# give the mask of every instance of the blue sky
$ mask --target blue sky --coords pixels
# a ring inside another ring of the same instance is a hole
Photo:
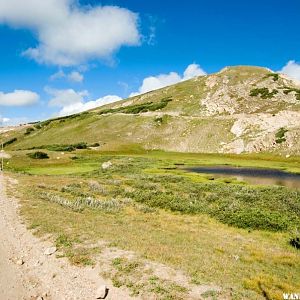
[[[300,22],[299,14],[300,4],[299,0],[288,0],[242,1],[234,0],[224,1],[218,0],[212,1],[188,0],[184,1],[158,0],[147,1],[129,0],[83,0],[78,2],[71,0],[38,1],[34,0],[0,0],[0,121],[10,124],[42,119],[75,112],[121,98],[125,98],[132,94],[150,90],[198,75],[215,72],[229,65],[253,65],[264,66],[276,71],[282,70],[300,80],[300,40],[299,36]],[[184,72],[189,65],[193,65],[185,75]],[[23,91],[16,94],[16,90]]]

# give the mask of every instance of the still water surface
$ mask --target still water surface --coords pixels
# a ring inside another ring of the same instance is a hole
[[[243,167],[221,166],[197,166],[195,167],[186,168],[186,170],[193,172],[207,174],[212,174],[214,178],[233,177],[240,181],[244,181],[256,185],[277,185],[300,189],[300,174],[296,174],[290,173],[284,171],[273,169],[253,168]]]

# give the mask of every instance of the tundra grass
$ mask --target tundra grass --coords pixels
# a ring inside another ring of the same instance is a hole
[[[226,295],[231,291],[233,299],[265,299],[282,299],[282,292],[300,291],[300,252],[289,245],[289,241],[299,226],[299,192],[285,188],[269,187],[256,187],[229,181],[225,183],[221,180],[214,182],[199,174],[186,174],[172,168],[179,163],[192,164],[228,164],[272,167],[297,170],[298,159],[294,157],[290,160],[268,156],[264,158],[252,156],[185,155],[159,152],[133,154],[117,153],[98,153],[91,151],[79,151],[63,156],[62,161],[56,158],[57,153],[51,153],[48,161],[31,162],[30,167],[26,170],[27,158],[26,151],[14,156],[10,164],[11,170],[20,172],[10,174],[19,180],[18,196],[22,201],[22,213],[26,218],[29,226],[41,234],[50,233],[57,237],[60,244],[67,244],[68,256],[73,262],[87,264],[91,263],[90,251],[82,249],[79,254],[69,241],[77,241],[77,244],[96,243],[100,240],[104,240],[122,249],[135,251],[140,257],[162,263],[184,271],[189,275],[192,282],[200,285],[213,284],[221,287]],[[101,170],[101,164],[106,161],[112,161],[112,167],[106,170]],[[75,168],[80,166],[85,167],[92,164],[93,170]],[[73,169],[72,174],[66,174]]]
[[[21,171],[26,169],[27,173],[37,168],[44,169],[45,174],[47,174],[47,169],[59,166],[71,168],[79,164],[81,165],[86,163],[96,165],[104,157],[142,157],[154,159],[165,166],[171,166],[175,167],[179,165],[191,166],[210,165],[228,165],[240,167],[266,168],[277,169],[295,173],[300,173],[300,156],[292,156],[288,158],[282,156],[265,153],[255,154],[242,154],[238,155],[232,154],[213,154],[191,153],[166,152],[158,150],[154,151],[148,151],[141,148],[137,145],[123,145],[122,150],[103,151],[85,150],[78,150],[70,153],[46,151],[49,155],[51,159],[47,161],[32,161],[25,156],[32,151],[7,151],[12,155],[12,159],[8,162],[7,169]],[[151,168],[155,168],[156,164],[152,164]],[[76,158],[80,158],[80,161],[76,161]],[[73,173],[78,173],[75,169]]]

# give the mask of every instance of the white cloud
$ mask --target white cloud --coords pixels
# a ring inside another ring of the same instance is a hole
[[[50,76],[50,80],[52,81],[64,78],[66,77],[66,74],[61,70],[59,70],[59,71]]]
[[[0,126],[5,125],[11,120],[8,118],[2,117],[0,114]]]
[[[15,91],[8,93],[6,93],[0,92],[0,106],[26,106],[31,105],[37,103],[39,99],[39,95],[36,93],[31,91],[23,90],[15,90]]]
[[[144,79],[142,84],[138,92],[130,93],[130,97],[149,92],[150,91],[162,88],[171,85],[175,84],[182,81],[190,79],[194,77],[205,75],[206,75],[206,72],[197,64],[190,64],[185,70],[183,75],[182,76],[175,72],[171,72],[168,74],[162,74],[155,76],[151,76]]]
[[[83,81],[84,79],[84,75],[77,71],[73,71],[67,75],[64,71],[60,70],[59,71],[50,76],[50,80],[54,81],[55,80],[66,78],[70,81],[79,83]]]
[[[206,75],[206,72],[197,64],[193,63],[188,66],[184,72],[183,76],[183,80],[187,80],[196,77]]]
[[[91,59],[107,59],[117,50],[124,45],[131,46],[138,45],[140,41],[140,36],[138,26],[138,15],[126,9],[115,6],[97,6],[93,7],[89,6],[81,7],[76,0],[8,0],[0,0],[0,22],[18,28],[28,28],[37,34],[39,44],[34,48],[27,49],[24,54],[34,59],[40,63],[68,66],[81,64]]]
[[[108,95],[93,101],[86,101],[86,96],[88,96],[88,91],[83,91],[77,92],[72,89],[60,90],[52,89],[47,87],[45,91],[54,97],[49,101],[49,106],[54,106],[62,108],[58,113],[59,116],[63,116],[82,112],[88,110],[93,109],[100,106],[122,100],[122,98],[118,96],[114,95]]]
[[[76,82],[82,82],[84,80],[84,76],[80,73],[78,71],[74,71],[72,72],[68,75],[68,79],[71,81]]]
[[[174,72],[170,72],[169,74],[161,74],[157,76],[151,76],[144,79],[142,85],[137,93],[133,93],[129,96],[132,96],[145,93],[154,90],[180,82],[182,79],[178,73]]]
[[[300,80],[300,64],[296,63],[294,60],[290,60],[280,71],[280,72],[285,74],[294,79],[299,80]]]
[[[83,102],[85,96],[88,96],[88,92],[84,90],[84,91],[77,92],[72,89],[68,89],[62,90],[54,89],[47,87],[46,86],[45,91],[53,97],[49,102],[49,106],[63,107]]]
[[[81,112],[92,109],[111,103],[122,100],[122,98],[118,96],[114,95],[108,95],[94,101],[82,102],[75,103],[71,105],[64,106],[62,109],[59,113],[61,116],[73,114]]]
[[[156,27],[152,26],[150,26],[149,29],[149,35],[147,39],[147,44],[151,46],[155,45],[156,39],[155,41],[156,37]]]

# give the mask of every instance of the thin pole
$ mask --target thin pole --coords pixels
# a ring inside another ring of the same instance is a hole
[[[3,171],[4,165],[4,160],[3,155],[1,155],[1,171]],[[3,154],[3,148],[4,150],[3,144],[3,140],[1,144],[2,145],[1,149],[2,147],[2,152]]]

